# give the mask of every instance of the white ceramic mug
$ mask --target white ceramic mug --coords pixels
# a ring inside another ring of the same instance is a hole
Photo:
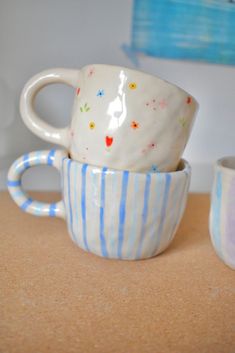
[[[66,147],[72,159],[98,166],[105,166],[115,169],[141,172],[156,171],[172,171],[176,170],[184,149],[188,140],[198,105],[194,98],[182,89],[159,78],[137,71],[121,67],[105,65],[89,65],[80,70],[62,69],[52,69],[42,72],[30,79],[24,88],[21,96],[20,109],[23,120],[31,131],[43,139]],[[72,86],[75,90],[75,97],[72,115],[71,126],[63,129],[57,129],[42,121],[34,111],[33,102],[38,91],[46,85],[60,82]]]
[[[80,247],[85,250],[104,257],[111,258],[135,260],[155,256],[168,247],[174,236],[184,211],[187,198],[191,172],[189,164],[182,159],[177,172],[165,173],[135,173],[127,171],[120,171],[110,170],[105,167],[101,168],[77,162],[68,158],[65,152],[57,150],[32,152],[21,157],[13,163],[8,174],[8,189],[13,199],[23,211],[39,216],[59,217],[66,220],[72,240]],[[21,188],[21,179],[24,172],[31,167],[43,164],[54,166],[60,171],[62,182],[62,200],[51,204],[38,202],[30,198]]]
[[[217,254],[223,262],[233,269],[235,269],[235,156],[231,157],[225,157],[216,162],[214,182],[211,197],[210,220],[209,224],[210,226],[210,232],[212,243]]]

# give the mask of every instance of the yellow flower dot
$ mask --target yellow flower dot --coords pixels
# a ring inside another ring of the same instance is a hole
[[[90,122],[89,124],[89,128],[92,129],[96,128],[95,127],[95,123],[94,122]]]
[[[137,88],[137,84],[135,82],[131,82],[130,84],[129,82],[129,88],[133,90]]]
[[[135,130],[139,128],[139,123],[135,122],[137,121],[132,121],[131,126],[131,128]]]

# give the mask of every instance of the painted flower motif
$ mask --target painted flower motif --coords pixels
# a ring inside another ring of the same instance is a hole
[[[95,73],[95,69],[92,67],[90,67],[88,71],[88,77],[90,77]]]
[[[187,123],[187,122],[186,118],[183,117],[179,119],[179,122],[183,128],[186,127]]]
[[[135,82],[131,82],[130,84],[129,82],[129,87],[131,90],[135,90],[137,88],[137,84]]]
[[[147,153],[152,150],[154,150],[157,146],[157,144],[153,142],[152,142],[146,146],[142,151],[143,154]]]
[[[161,99],[159,102],[159,106],[161,109],[165,109],[167,105],[167,103],[165,99]]]
[[[156,99],[153,99],[145,103],[147,107],[155,111],[157,110],[158,106],[158,101],[157,103]]]
[[[100,91],[99,89],[96,95],[98,97],[103,97],[104,95],[104,89],[100,89]]]
[[[82,105],[80,108],[81,113],[82,112],[87,112],[91,109],[90,108],[86,102],[83,107]]]
[[[137,121],[132,121],[131,126],[131,128],[135,130],[139,128],[139,123],[135,122]]]
[[[113,137],[111,136],[106,136],[105,138],[106,146],[109,147],[112,145],[113,141]]]
[[[152,144],[151,142],[148,146],[148,148],[151,150],[156,148],[156,144],[152,142]]]
[[[89,127],[92,131],[95,127],[95,123],[93,121],[89,123]]]
[[[157,164],[156,166],[155,164],[151,166],[150,171],[152,173],[158,173],[159,171],[158,166],[157,168]]]
[[[76,92],[77,97],[80,93],[80,88],[78,87],[76,91]]]
[[[188,95],[186,102],[187,104],[191,104],[192,102],[192,98],[189,96]]]

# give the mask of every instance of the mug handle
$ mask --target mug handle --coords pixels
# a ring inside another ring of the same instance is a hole
[[[63,128],[56,128],[43,121],[37,114],[34,109],[34,100],[38,92],[44,87],[50,84],[57,83],[63,83],[73,87],[73,88],[77,88],[79,74],[80,70],[69,69],[59,68],[53,68],[41,72],[31,78],[25,85],[21,94],[20,103],[20,112],[23,120],[27,127],[36,135],[44,140],[61,145],[68,148],[70,143],[69,140],[69,127]]]
[[[17,159],[12,165],[9,170],[7,184],[9,192],[11,196],[18,206],[25,212],[38,216],[42,216],[57,217],[65,219],[66,217],[64,205],[63,201],[61,200],[55,203],[49,203],[39,202],[34,200],[28,196],[26,192],[22,188],[22,177],[25,171],[30,168],[34,166],[45,165],[53,166],[61,172],[63,160],[68,157],[65,151],[52,149],[52,150],[39,151],[26,154]]]

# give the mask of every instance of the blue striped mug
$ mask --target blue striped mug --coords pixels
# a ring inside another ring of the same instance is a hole
[[[174,236],[185,209],[191,173],[191,169],[187,161],[181,160],[177,171],[165,173],[137,173],[126,171],[112,170],[105,167],[101,168],[71,160],[64,151],[58,150],[32,152],[26,154],[15,161],[8,172],[8,189],[13,199],[23,211],[39,216],[59,217],[66,220],[70,236],[76,245],[89,252],[108,258],[135,260],[147,258],[157,255],[167,248]],[[42,164],[53,166],[59,170],[62,183],[62,200],[56,203],[47,203],[39,202],[29,198],[21,186],[21,179],[23,174],[28,168]]]

